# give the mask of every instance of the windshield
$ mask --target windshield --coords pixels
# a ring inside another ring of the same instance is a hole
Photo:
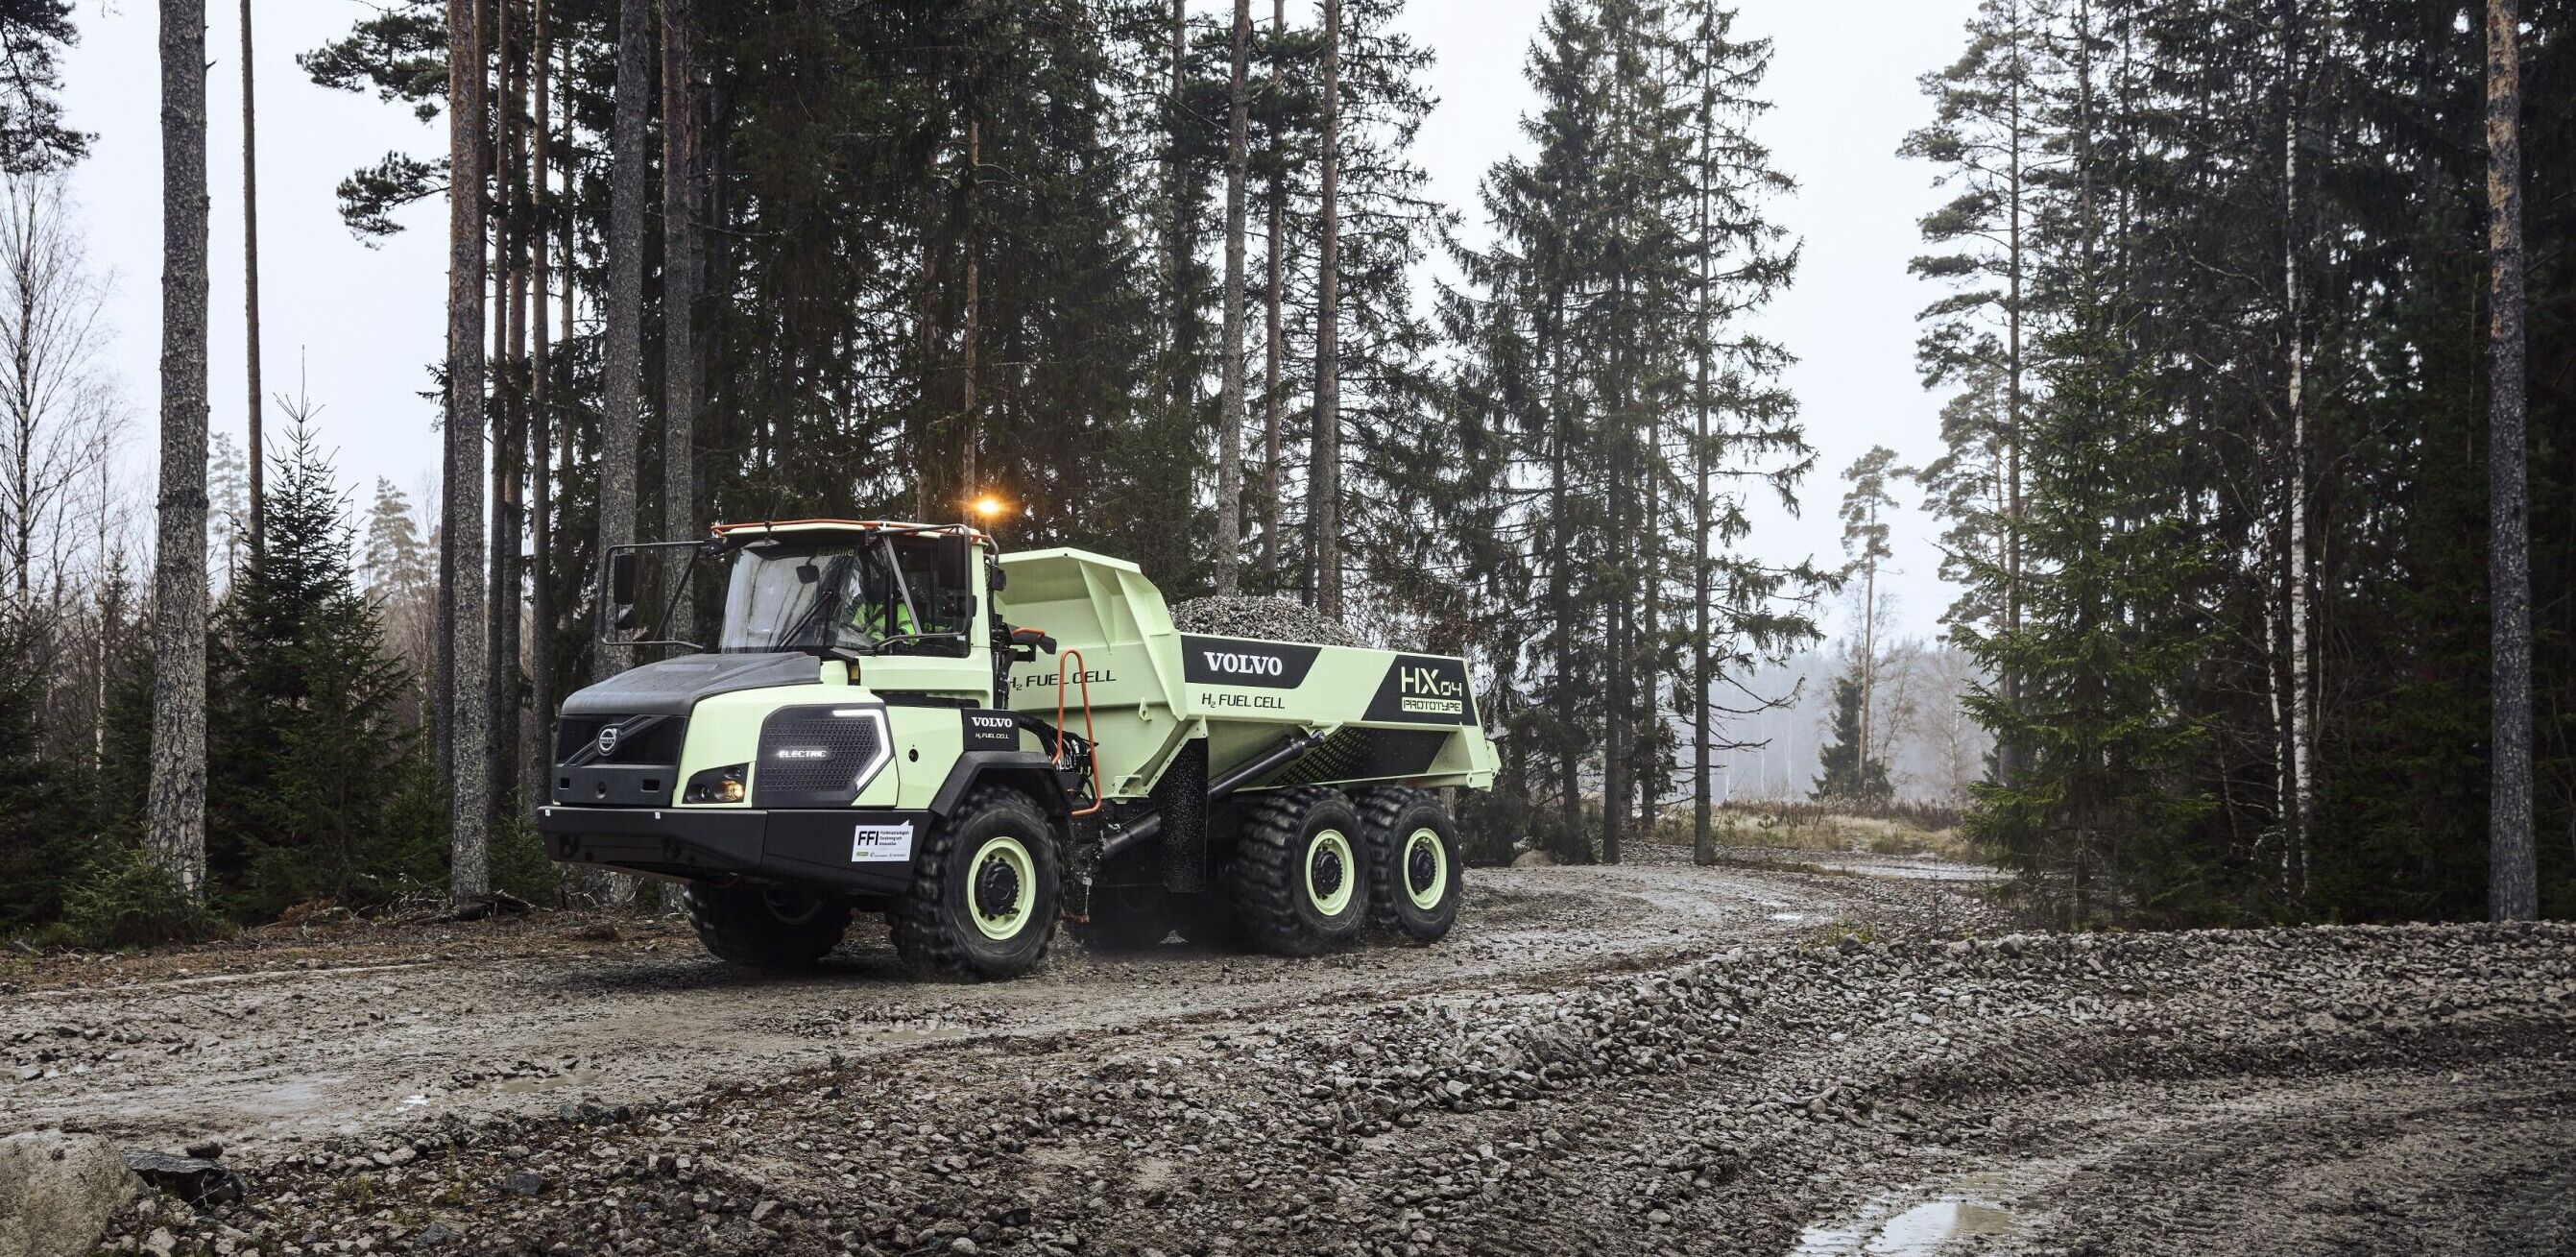
[[[823,544],[756,542],[737,553],[729,582],[719,649],[728,652],[869,652],[880,644],[925,635],[952,635],[963,631],[955,594],[940,587],[934,561],[937,539],[913,537],[843,538]],[[888,649],[928,649],[936,653],[962,653],[965,643],[951,636],[934,642],[902,641]]]

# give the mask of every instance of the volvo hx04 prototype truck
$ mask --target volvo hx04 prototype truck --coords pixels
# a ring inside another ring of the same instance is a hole
[[[1416,943],[1442,939],[1457,917],[1462,871],[1455,826],[1438,788],[1489,786],[1496,766],[1461,658],[1177,632],[1163,597],[1134,564],[1069,548],[1006,554],[971,526],[833,520],[725,524],[686,546],[689,573],[723,579],[722,621],[708,645],[639,630],[642,545],[607,555],[604,641],[616,652],[675,652],[574,693],[561,707],[553,744],[552,796],[539,824],[552,859],[685,883],[695,929],[715,956],[750,966],[799,966],[831,951],[856,911],[883,912],[898,950],[915,964],[989,978],[1020,975],[1042,962],[1060,919],[1092,946],[1151,946],[1172,933],[1304,956],[1353,941],[1365,924]],[[689,600],[689,582],[664,571],[667,599]]]

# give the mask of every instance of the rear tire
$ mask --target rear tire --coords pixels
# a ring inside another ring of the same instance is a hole
[[[1367,861],[1361,857],[1359,817],[1340,792],[1318,787],[1300,787],[1267,794],[1246,806],[1230,872],[1233,914],[1249,941],[1262,950],[1287,956],[1310,956],[1357,939],[1369,902]]]
[[[851,917],[849,904],[834,897],[791,887],[691,883],[685,892],[691,923],[707,951],[729,964],[768,969],[791,969],[811,966],[840,943]]]
[[[1095,887],[1090,897],[1091,916],[1088,923],[1068,928],[1087,950],[1097,952],[1138,952],[1158,946],[1173,930],[1169,896],[1158,887],[1150,886]]]
[[[1405,788],[1379,788],[1359,796],[1361,827],[1369,851],[1371,925],[1421,945],[1437,942],[1453,929],[1459,905],[1462,868],[1454,820],[1435,794]]]
[[[1059,909],[1060,871],[1053,825],[1026,794],[1006,787],[987,786],[971,791],[947,819],[931,826],[914,858],[913,879],[907,898],[890,913],[895,948],[910,963],[978,978],[1009,978],[1024,974],[1039,966],[1051,941]]]

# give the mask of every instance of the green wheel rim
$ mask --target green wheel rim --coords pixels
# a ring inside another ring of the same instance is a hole
[[[1415,830],[1408,838],[1398,869],[1407,897],[1416,908],[1434,910],[1445,896],[1450,881],[1445,845],[1436,831],[1427,827]],[[1422,869],[1427,864],[1427,875]]]
[[[1005,835],[988,839],[978,848],[968,866],[965,890],[970,915],[978,931],[991,940],[1007,940],[1016,936],[1030,920],[1036,897],[1035,865],[1026,846],[1017,838]]]
[[[1356,869],[1349,840],[1338,829],[1320,829],[1310,840],[1306,852],[1304,876],[1306,891],[1313,906],[1327,917],[1338,916],[1351,904],[1356,880]]]

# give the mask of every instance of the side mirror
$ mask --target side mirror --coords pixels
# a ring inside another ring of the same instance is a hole
[[[618,628],[632,627],[635,618],[634,605],[637,600],[638,574],[638,558],[633,550],[620,550],[611,555],[609,574],[610,578],[609,601],[615,612],[614,620]]]

